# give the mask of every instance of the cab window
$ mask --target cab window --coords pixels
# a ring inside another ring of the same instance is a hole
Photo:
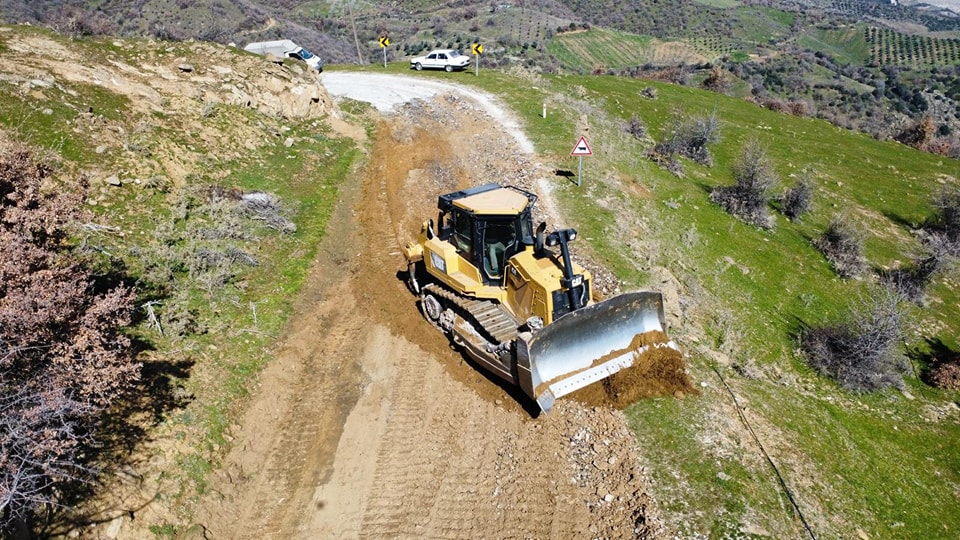
[[[468,215],[457,212],[453,214],[453,232],[452,237],[453,243],[457,250],[467,259],[472,259],[472,220]]]
[[[489,277],[498,277],[502,276],[507,253],[513,251],[516,245],[516,229],[513,220],[487,221],[483,237],[483,250],[484,269]]]

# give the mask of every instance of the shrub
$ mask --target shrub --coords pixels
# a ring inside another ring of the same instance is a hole
[[[960,256],[960,188],[954,186],[946,188],[939,193],[934,203],[936,210],[935,214],[928,224],[927,229],[935,233],[939,233],[948,244],[947,248],[955,256]]]
[[[933,365],[925,377],[928,383],[938,388],[953,390],[960,390],[960,355],[955,355],[951,359],[939,362]]]
[[[869,295],[860,299],[839,322],[803,330],[800,335],[800,345],[810,365],[823,375],[829,376],[846,389],[856,391],[870,391],[903,384],[903,375],[910,370],[898,347],[904,337],[905,319],[899,295],[888,289],[880,287],[872,290]]]
[[[93,271],[80,264],[67,248],[67,227],[75,220],[86,219],[81,210],[83,185],[57,190],[44,190],[45,183],[52,182],[50,168],[26,149],[9,142],[0,133],[0,449],[0,535],[23,528],[39,505],[54,505],[72,483],[90,480],[94,472],[89,464],[98,416],[120,397],[139,376],[140,365],[135,362],[129,339],[121,331],[130,323],[134,298],[133,291],[121,285],[103,283]]]
[[[934,278],[955,264],[960,254],[960,188],[947,188],[940,192],[934,201],[935,213],[923,227],[923,251],[918,255],[913,257],[910,263],[903,267],[881,273],[880,280],[910,300],[918,303],[923,301],[927,288]]]
[[[729,213],[750,224],[766,229],[771,229],[774,225],[773,218],[768,211],[769,192],[778,179],[764,148],[755,139],[746,144],[742,154],[734,166],[735,185],[714,188],[710,194],[710,199]]]
[[[795,185],[787,190],[781,199],[781,210],[784,215],[793,221],[803,214],[809,211],[812,205],[813,191],[813,184],[809,177],[805,175],[799,179]]]
[[[637,139],[644,139],[648,136],[647,127],[645,123],[640,118],[635,115],[633,115],[628,123],[624,127],[624,131],[630,134]]]
[[[713,66],[710,72],[701,84],[704,89],[723,94],[727,94],[733,88],[733,82],[730,74],[724,70],[719,66]]]
[[[713,161],[707,145],[719,140],[719,121],[716,114],[685,119],[679,113],[675,113],[668,133],[663,142],[656,145],[650,152],[648,157],[661,164],[671,162],[674,156],[681,155],[693,160],[702,165],[711,166]]]
[[[827,259],[842,278],[851,278],[864,272],[866,268],[866,259],[864,255],[864,243],[863,234],[845,215],[835,215],[831,220],[826,230],[814,241],[814,245]]]
[[[909,300],[919,303],[923,301],[927,288],[934,278],[948,269],[957,259],[956,246],[948,240],[944,234],[933,234],[926,238],[923,252],[912,258],[911,263],[904,267],[881,273],[880,277],[882,282],[891,287]]]
[[[922,150],[926,150],[929,145],[933,142],[937,127],[933,118],[929,116],[925,116],[902,131],[895,137],[898,141]]]

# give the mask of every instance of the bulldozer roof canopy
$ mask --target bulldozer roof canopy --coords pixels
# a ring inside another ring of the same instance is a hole
[[[454,200],[453,205],[476,214],[487,215],[516,215],[523,211],[529,203],[528,197],[514,190],[505,188],[498,188]]]

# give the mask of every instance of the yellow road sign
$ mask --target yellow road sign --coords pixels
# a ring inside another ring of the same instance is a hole
[[[379,41],[380,47],[384,48],[390,45],[390,41],[388,37],[384,36],[379,38]]]
[[[472,52],[475,56],[476,55],[482,54],[483,50],[483,48],[482,44],[478,43],[474,43],[472,46]]]

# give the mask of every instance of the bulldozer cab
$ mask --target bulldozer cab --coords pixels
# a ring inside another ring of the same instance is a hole
[[[506,262],[527,245],[534,245],[531,210],[537,196],[517,188],[504,188],[494,184],[489,184],[441,196],[438,205],[440,212],[438,221],[440,239],[451,243],[462,257],[479,269],[485,285],[502,285]]]

